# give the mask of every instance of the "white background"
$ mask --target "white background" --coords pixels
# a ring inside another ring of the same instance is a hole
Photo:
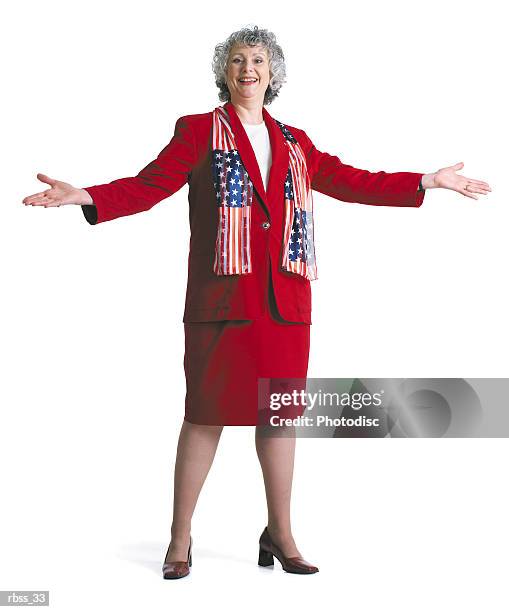
[[[507,377],[507,329],[507,118],[505,25],[501,2],[313,2],[298,8],[291,2],[222,3],[118,2],[46,2],[11,3],[2,18],[2,199],[1,203],[2,315],[0,589],[49,589],[52,610],[162,610],[220,605],[225,610],[315,606],[322,597],[342,610],[507,610],[508,595],[501,582],[507,566],[507,439],[298,440],[292,511],[294,536],[302,554],[321,568],[317,575],[302,577],[257,567],[257,541],[267,519],[263,483],[255,452],[253,427],[227,427],[193,519],[193,574],[182,581],[163,581],[160,569],[169,540],[174,456],[184,410],[183,315],[189,241],[187,187],[147,212],[91,227],[77,206],[48,209],[23,206],[21,198],[46,188],[36,178],[37,171],[82,187],[136,174],[169,142],[178,116],[211,111],[219,103],[210,65],[214,46],[240,27],[255,23],[275,32],[286,56],[288,80],[269,110],[274,117],[305,130],[319,149],[339,156],[344,163],[371,170],[431,172],[464,160],[464,176],[488,181],[494,192],[475,201],[448,190],[429,190],[419,210],[346,204],[315,192],[318,281],[313,283],[313,318],[309,377]]]

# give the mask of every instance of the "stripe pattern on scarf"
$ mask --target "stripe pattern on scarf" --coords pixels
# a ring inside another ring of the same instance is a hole
[[[212,167],[215,193],[218,212],[218,229],[217,234],[213,272],[219,275],[246,274],[252,272],[250,241],[251,231],[251,217],[253,190],[253,185],[238,153],[233,132],[230,125],[226,110],[222,107],[217,107],[213,114],[212,157]]]
[[[283,245],[282,268],[287,271],[299,274],[310,280],[317,280],[317,271],[314,242],[313,203],[311,186],[304,152],[294,136],[290,132],[283,123],[275,120],[282,132],[289,150],[289,166],[284,187],[285,216]]]
[[[218,225],[213,270],[218,275],[244,274],[252,272],[250,237],[251,233],[251,217],[253,193],[253,186],[238,152],[227,112],[224,107],[217,107],[213,112],[212,157],[212,172],[218,212]],[[284,124],[275,120],[282,132],[289,150],[289,165],[284,186],[284,222],[283,245],[281,266],[283,270],[301,275],[310,280],[317,280],[317,272],[314,245],[313,210],[312,192],[304,153],[297,141]]]

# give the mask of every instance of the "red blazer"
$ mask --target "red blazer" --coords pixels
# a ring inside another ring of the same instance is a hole
[[[190,228],[191,232],[184,322],[253,319],[260,317],[266,307],[270,265],[277,307],[285,320],[311,324],[311,292],[310,281],[299,275],[282,270],[280,265],[283,239],[284,183],[288,167],[288,150],[281,130],[264,106],[263,114],[269,133],[272,150],[272,164],[266,193],[251,144],[233,105],[227,102],[225,108],[229,115],[239,153],[254,186],[251,245],[253,272],[244,275],[218,276],[213,270],[218,215],[212,177],[212,112],[180,117],[176,122],[174,136],[160,154],[134,177],[118,179],[106,184],[86,187],[95,204],[82,206],[86,220],[92,225],[148,210],[157,203],[175,193],[185,184],[189,183]],[[383,171],[371,172],[343,164],[338,157],[317,150],[304,131],[287,125],[305,152],[312,189],[342,201],[375,205],[420,207],[426,192],[417,190],[422,173],[405,172],[387,173]]]

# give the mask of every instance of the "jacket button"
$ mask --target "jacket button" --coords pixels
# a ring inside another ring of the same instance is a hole
[[[262,223],[262,227],[265,229],[268,229],[270,227],[270,223],[266,221]]]

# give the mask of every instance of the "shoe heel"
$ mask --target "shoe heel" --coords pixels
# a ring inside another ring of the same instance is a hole
[[[274,564],[274,561],[273,554],[260,548],[259,553],[258,565],[261,566],[266,567]]]

